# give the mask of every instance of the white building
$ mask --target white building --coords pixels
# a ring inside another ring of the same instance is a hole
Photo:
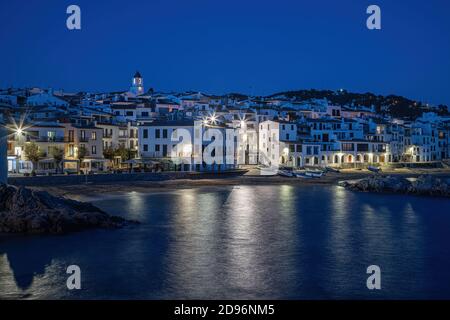
[[[297,124],[289,122],[272,120],[270,120],[259,123],[259,163],[272,167],[277,167],[286,163],[289,150],[289,144],[297,140]]]
[[[53,95],[51,89],[47,92],[39,93],[28,97],[26,102],[28,106],[51,106],[64,107],[68,107],[69,103],[66,101]]]
[[[227,148],[229,146],[226,139],[226,128],[213,125],[205,124],[199,120],[187,119],[189,120],[180,120],[158,121],[143,123],[139,124],[139,153],[141,158],[159,161],[167,170],[194,171],[222,171],[236,167],[235,156],[235,151],[232,154],[232,164],[226,157]],[[205,153],[205,149],[214,139],[208,135],[210,129],[216,129],[224,139],[220,146],[222,154],[215,147],[211,154],[215,161],[209,161],[204,157]],[[233,149],[236,150],[235,142],[232,138]]]

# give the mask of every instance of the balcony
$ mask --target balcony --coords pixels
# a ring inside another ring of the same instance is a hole
[[[53,137],[43,136],[39,137],[35,136],[26,136],[26,141],[29,142],[47,142],[49,143],[62,142],[60,143],[65,142],[65,138],[63,137]]]

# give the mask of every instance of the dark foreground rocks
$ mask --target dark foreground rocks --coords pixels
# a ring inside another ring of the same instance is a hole
[[[131,223],[138,223],[133,221],[129,221],[119,217],[109,215],[91,204],[53,196],[47,192],[33,190],[22,187],[16,187],[8,185],[0,184],[0,233],[11,233],[42,234],[49,233],[58,234],[92,228],[118,228]]]
[[[373,175],[366,178],[353,182],[345,181],[340,183],[340,185],[350,190],[369,192],[383,192],[411,194],[450,197],[450,185],[448,179],[436,177],[431,175],[421,175],[416,180],[410,181],[400,176],[393,176]]]

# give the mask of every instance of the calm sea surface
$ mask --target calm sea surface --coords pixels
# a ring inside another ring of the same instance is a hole
[[[119,195],[85,198],[110,213],[141,221],[141,225],[115,230],[96,230],[61,236],[0,237],[0,298],[136,299],[368,299],[450,298],[450,199],[407,196],[354,193],[335,186],[286,186],[248,186],[186,189],[145,194],[132,192]],[[82,290],[69,291],[66,287],[66,267],[73,264],[81,267]],[[381,269],[381,290],[371,291],[366,288],[366,270],[369,265],[378,265]]]

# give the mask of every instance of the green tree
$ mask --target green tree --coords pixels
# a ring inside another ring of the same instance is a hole
[[[88,154],[88,152],[85,146],[80,146],[78,149],[78,159],[80,160],[80,164],[83,161]]]
[[[63,161],[64,155],[64,150],[61,148],[56,147],[52,149],[51,154],[51,155],[55,161],[57,166],[56,171],[57,174],[59,169],[60,169],[62,161]]]
[[[121,145],[122,146],[120,146],[114,150],[114,155],[116,156],[120,156],[122,161],[130,160],[133,157],[134,151]]]
[[[33,166],[33,172],[34,174],[36,167],[37,169],[37,164],[40,158],[44,156],[44,153],[40,150],[38,145],[34,142],[30,142],[30,143],[25,144],[24,151],[25,156],[27,160],[32,162]]]
[[[112,161],[114,159],[115,153],[115,152],[112,147],[106,147],[105,149],[104,147],[103,154],[104,158]]]

